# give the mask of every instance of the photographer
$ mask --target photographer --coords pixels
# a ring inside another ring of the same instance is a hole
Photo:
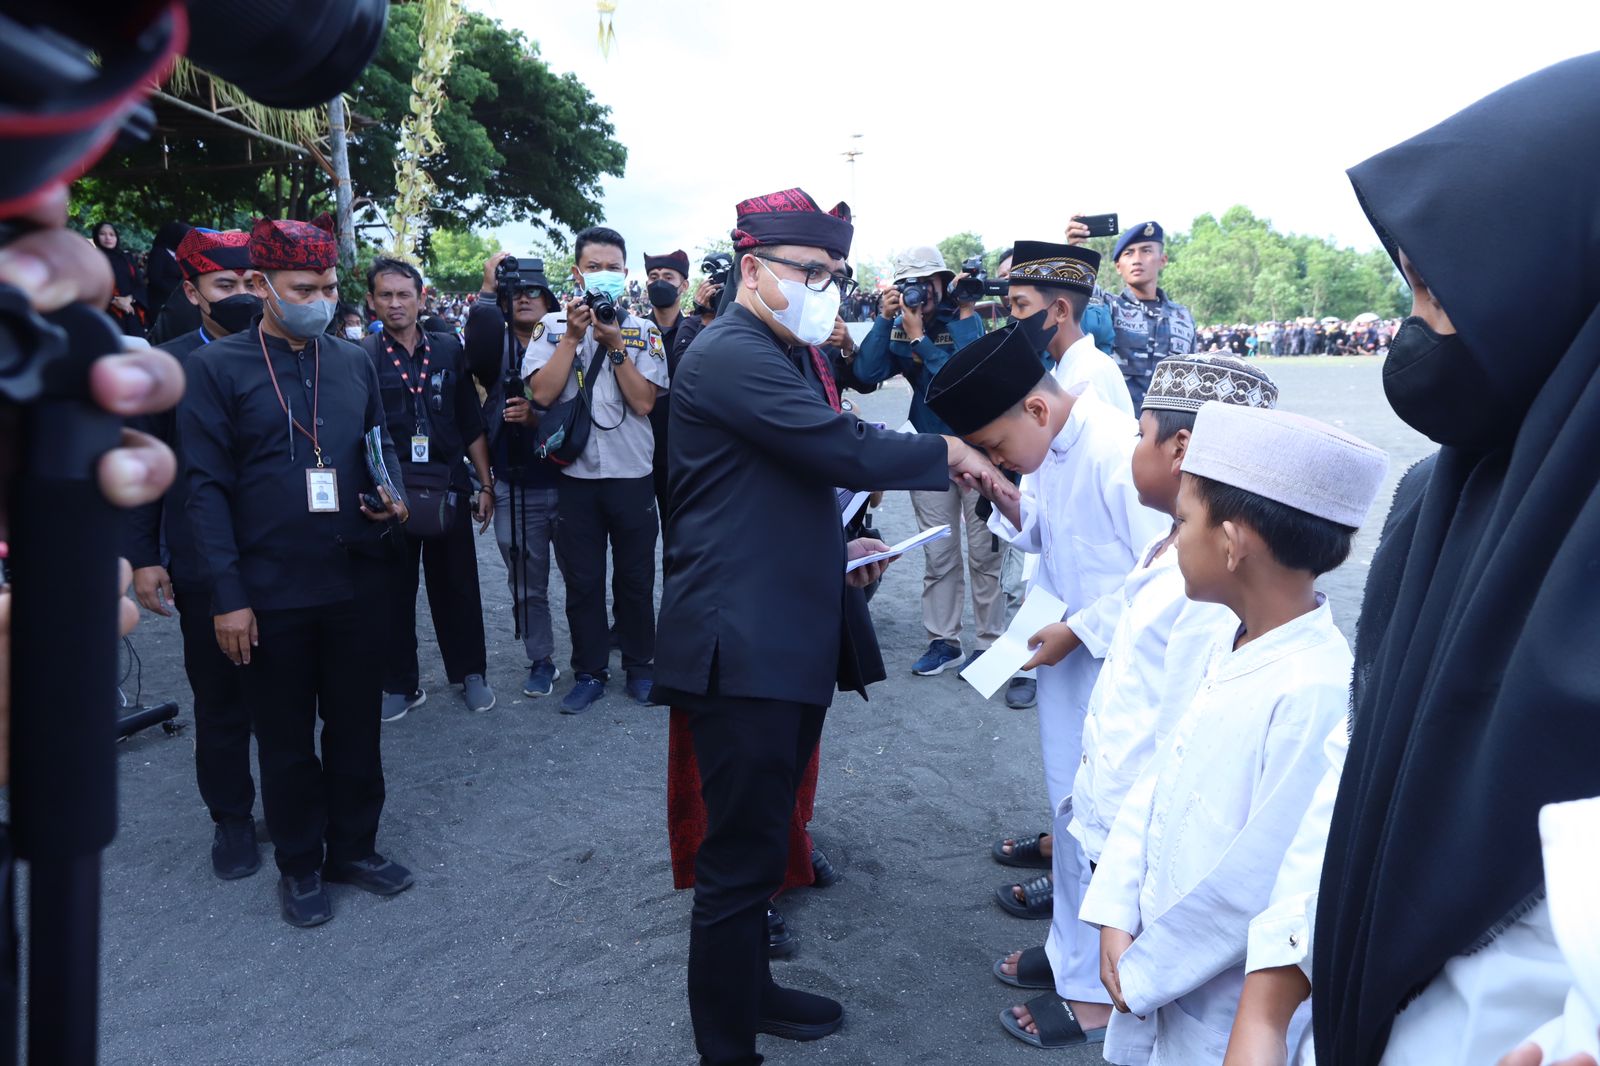
[[[669,376],[674,371],[689,345],[703,328],[714,320],[721,304],[726,282],[732,270],[732,257],[726,253],[714,252],[707,255],[700,265],[703,279],[694,292],[692,314],[685,318],[672,344],[667,347]]]
[[[913,248],[895,258],[893,286],[882,294],[881,311],[850,366],[855,379],[873,385],[899,373],[913,389],[909,418],[918,433],[950,434],[950,429],[922,402],[927,384],[954,352],[981,337],[986,330],[975,312],[976,300],[957,303],[949,293],[957,279],[934,246]],[[965,584],[961,554],[961,530],[965,524],[976,633],[975,657],[993,643],[1003,630],[1004,603],[1000,593],[1001,554],[985,522],[976,512],[979,495],[950,484],[939,490],[911,492],[912,505],[920,529],[948,523],[954,535],[928,545],[924,552],[926,571],[922,601],[923,622],[929,639],[928,649],[911,667],[918,676],[934,676],[960,661]]]
[[[680,249],[667,255],[657,256],[646,254],[645,261],[648,282],[646,290],[652,309],[652,319],[660,332],[664,349],[668,354],[674,351],[678,334],[689,320],[682,312],[682,301],[688,286],[689,261],[686,252]],[[654,437],[653,482],[660,521],[664,533],[666,518],[666,463],[670,392],[663,392],[658,398],[649,415]],[[669,381],[672,363],[669,357],[668,371]]]
[[[658,520],[652,473],[654,446],[649,417],[658,395],[668,387],[668,371],[662,338],[656,324],[623,314],[617,306],[624,290],[626,249],[620,233],[594,226],[576,235],[573,281],[585,294],[568,302],[564,313],[548,314],[527,349],[522,368],[536,405],[545,408],[578,395],[581,373],[590,408],[578,415],[593,420],[583,451],[562,472],[556,539],[557,556],[566,584],[567,615],[573,644],[574,686],[562,703],[563,713],[581,713],[605,694],[610,649],[605,590],[607,540],[613,550],[613,609],[630,698],[648,704],[654,671],[655,615],[653,597]]]
[[[476,554],[471,528],[474,517],[483,533],[495,511],[494,483],[477,395],[466,378],[463,348],[453,332],[424,332],[418,321],[423,288],[421,273],[410,263],[380,256],[369,266],[367,303],[383,327],[373,335],[356,326],[354,339],[364,348],[377,371],[387,425],[402,459],[398,471],[417,514],[402,541],[395,571],[387,585],[395,600],[386,617],[383,721],[396,721],[427,698],[419,684],[416,629],[416,606],[419,562],[425,572],[429,605],[448,683],[459,686],[469,711],[491,710],[497,700],[486,681],[486,653]],[[473,493],[464,461],[469,457],[482,487]],[[424,513],[418,491],[435,491],[437,502]]]
[[[515,620],[529,663],[523,694],[535,698],[551,694],[560,672],[553,662],[554,642],[548,595],[551,548],[554,536],[560,472],[533,453],[530,434],[539,417],[529,403],[520,367],[526,346],[543,332],[542,318],[559,306],[541,269],[521,273],[520,262],[506,253],[496,253],[485,263],[483,287],[468,313],[464,331],[467,364],[485,394],[482,410],[493,474],[495,535],[506,569]]]
[[[378,896],[399,893],[414,883],[410,871],[375,852],[375,840],[385,796],[379,726],[383,662],[377,622],[385,606],[379,532],[409,517],[404,503],[369,482],[365,433],[379,428],[386,467],[399,469],[386,429],[377,375],[362,348],[326,333],[337,303],[336,246],[332,234],[305,222],[260,220],[249,238],[250,265],[265,274],[264,316],[189,363],[190,389],[178,410],[178,428],[188,465],[188,515],[209,585],[217,644],[241,672],[243,697],[258,742],[262,803],[281,875],[277,891],[283,920],[299,927],[321,924],[334,915],[323,880],[349,882]]]

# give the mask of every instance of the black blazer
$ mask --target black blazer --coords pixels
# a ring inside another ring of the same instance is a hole
[[[935,435],[907,435],[879,430],[826,404],[807,349],[786,349],[757,317],[737,305],[698,334],[674,374],[668,466],[669,514],[664,555],[664,587],[658,627],[655,681],[666,688],[689,694],[716,694],[827,705],[837,684],[856,690],[882,674],[864,599],[844,584],[845,540],[834,489],[939,489],[948,484],[946,445]]]

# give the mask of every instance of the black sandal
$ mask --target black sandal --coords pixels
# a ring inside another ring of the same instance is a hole
[[[1056,986],[1052,968],[1045,948],[1041,946],[1028,948],[1022,951],[1017,963],[1017,971],[1015,975],[1006,974],[1003,970],[1005,958],[995,961],[993,972],[997,979],[1016,988],[1054,990]]]
[[[1033,999],[1025,1003],[1038,1030],[1037,1034],[1031,1033],[1018,1021],[1011,1008],[1003,1009],[1000,1013],[1001,1024],[1009,1034],[1030,1045],[1042,1048],[1058,1048],[1105,1043],[1106,1028],[1085,1031],[1078,1022],[1070,1007],[1053,992]]]
[[[1039,833],[1027,838],[1009,837],[997,840],[992,847],[993,856],[996,862],[1006,866],[1047,870],[1052,868],[1052,860],[1042,855],[1040,844],[1042,839],[1050,833]],[[1008,842],[1013,846],[1008,853],[1004,847]]]
[[[996,888],[997,903],[1003,909],[1014,916],[1026,919],[1049,920],[1053,915],[1053,883],[1049,874],[1044,874],[1020,884],[1024,899],[1021,903],[1016,898],[1014,889],[1019,886],[1007,883]]]

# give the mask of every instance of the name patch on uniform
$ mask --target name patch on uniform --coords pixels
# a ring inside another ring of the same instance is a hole
[[[954,346],[954,340],[950,333],[946,332],[929,338],[925,333],[924,339],[929,339],[937,346]],[[896,327],[891,331],[891,341],[906,343],[912,343],[902,328]]]
[[[644,349],[646,345],[641,329],[637,327],[628,327],[621,330],[624,346],[630,348]]]

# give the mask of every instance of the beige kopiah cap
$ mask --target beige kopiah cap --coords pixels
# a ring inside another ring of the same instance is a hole
[[[1286,411],[1231,405],[1212,401],[1200,405],[1182,469],[1348,527],[1362,526],[1388,472],[1386,452],[1325,423]]]

